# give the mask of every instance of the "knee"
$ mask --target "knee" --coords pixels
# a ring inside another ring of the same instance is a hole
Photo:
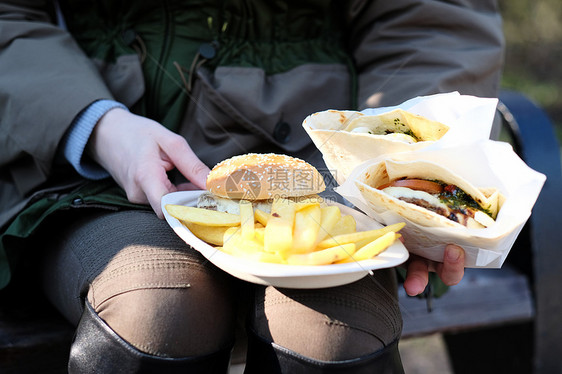
[[[260,338],[270,341],[304,356],[317,360],[328,361],[336,361],[347,360],[365,356],[378,351],[395,342],[400,337],[402,325],[400,310],[396,299],[388,289],[384,289],[378,284],[373,287],[367,282],[329,289],[317,290],[281,290],[270,288],[264,289],[252,318],[253,328]]]
[[[88,296],[90,302],[101,319],[113,330],[127,342],[141,351],[155,356],[176,357],[200,356],[213,353],[232,344],[235,316],[234,303],[228,285],[205,273],[196,274],[192,271],[193,282],[182,285],[175,284],[170,287],[149,286],[133,287],[125,291],[119,291],[97,304],[92,291]]]

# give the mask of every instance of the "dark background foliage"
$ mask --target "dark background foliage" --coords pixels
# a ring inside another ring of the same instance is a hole
[[[562,140],[562,0],[498,0],[503,17],[506,45],[505,64],[502,82],[502,87],[524,93],[547,112],[555,126],[559,140]]]

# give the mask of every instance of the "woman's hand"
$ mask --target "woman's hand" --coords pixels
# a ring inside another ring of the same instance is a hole
[[[413,296],[420,294],[423,292],[428,282],[428,275],[430,271],[436,272],[444,283],[449,286],[458,284],[464,276],[464,272],[465,254],[463,249],[456,245],[450,244],[446,246],[442,263],[435,262],[412,254],[410,259],[406,264],[407,274],[403,285],[408,295]]]
[[[148,203],[161,219],[163,216],[160,205],[161,196],[182,189],[205,188],[206,177],[209,172],[209,168],[197,158],[184,138],[170,131],[155,121],[131,113],[123,109],[117,108],[109,111],[102,117],[94,129],[88,145],[88,151],[95,161],[107,170],[115,180],[125,191],[129,200],[134,203],[144,204]],[[178,169],[191,183],[180,186],[173,185],[166,173],[174,168]]]

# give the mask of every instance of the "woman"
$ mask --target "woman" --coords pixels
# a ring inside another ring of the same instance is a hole
[[[0,1],[0,140],[0,162],[5,173],[1,181],[2,262],[0,274],[3,287],[13,278],[35,276],[18,273],[23,258],[34,258],[40,268],[47,297],[78,328],[69,359],[69,372],[225,372],[230,358],[237,319],[246,319],[248,346],[246,373],[402,372],[397,346],[402,323],[396,297],[396,280],[392,270],[382,270],[351,285],[319,290],[291,290],[245,284],[218,270],[178,239],[161,218],[160,197],[177,189],[204,188],[208,167],[232,155],[251,152],[282,152],[306,159],[322,170],[321,158],[300,125],[307,114],[329,108],[354,109],[397,104],[414,96],[458,90],[464,94],[496,96],[504,46],[496,1],[303,1],[148,1],[123,2],[37,1]],[[430,271],[436,271],[447,285],[456,284],[463,276],[464,252],[451,244],[441,265],[417,258],[410,261],[404,286],[411,296],[423,292]]]

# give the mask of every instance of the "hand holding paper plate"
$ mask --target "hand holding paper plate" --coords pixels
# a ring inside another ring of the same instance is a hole
[[[398,231],[403,227],[404,223],[383,227],[362,213],[334,202],[326,201],[318,195],[325,187],[322,177],[314,167],[302,160],[285,155],[273,154],[246,154],[233,157],[218,164],[212,169],[207,179],[207,191],[188,191],[169,194],[162,197],[162,209],[168,222],[178,235],[215,265],[238,278],[260,284],[297,288],[319,288],[345,284],[366,276],[371,270],[395,266],[407,260],[408,252],[400,241]]]

